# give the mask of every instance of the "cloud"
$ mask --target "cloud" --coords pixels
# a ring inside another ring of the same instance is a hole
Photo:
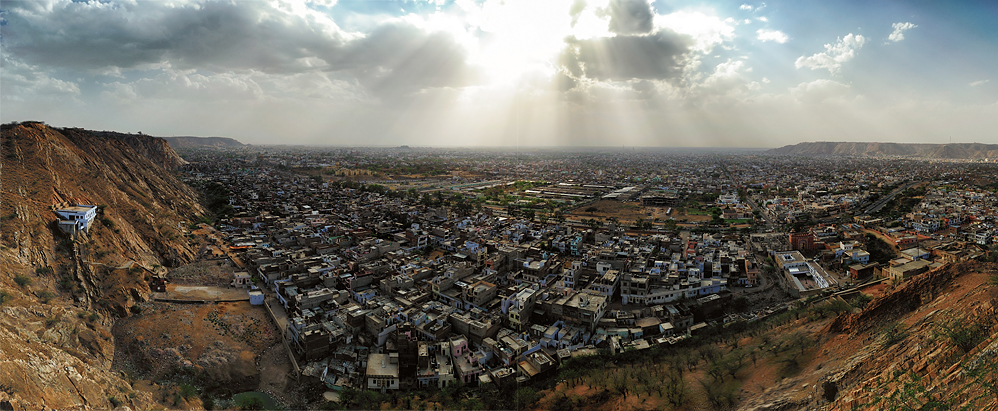
[[[653,28],[653,15],[651,7],[647,0],[610,0],[604,12],[610,17],[609,30],[614,33],[621,34],[642,34],[651,32]]]
[[[92,2],[84,3],[58,1],[48,7],[31,4],[14,3],[5,13],[6,24],[0,27],[5,49],[21,60],[44,67],[100,73],[121,73],[122,69],[135,71],[163,68],[178,70],[202,70],[213,73],[256,72],[280,75],[312,72],[343,73],[354,77],[376,92],[386,96],[411,93],[426,87],[445,87],[472,84],[476,76],[465,64],[467,50],[453,35],[404,20],[390,20],[382,23],[366,34],[348,33],[340,29],[328,15],[310,8],[308,3],[300,1],[273,2],[213,1],[196,0],[189,2],[154,2],[141,4]]]
[[[751,11],[755,8],[754,7],[748,4],[743,4],[738,8],[741,10]]]
[[[850,86],[836,81],[825,79],[819,79],[814,81],[801,83],[797,86],[790,89],[791,95],[797,100],[803,102],[817,103],[841,98],[847,95],[850,90]]]
[[[106,90],[101,95],[106,98],[111,97],[121,102],[133,99],[150,99],[214,101],[257,100],[263,96],[262,89],[250,75],[241,75],[229,72],[220,74],[206,73],[198,73],[193,70],[181,70],[165,69],[155,76],[140,79],[129,83],[115,82],[105,85]]]
[[[643,36],[619,36],[587,40],[567,39],[568,46],[561,56],[560,65],[575,78],[585,77],[598,80],[663,79],[677,78],[682,72],[684,55],[691,50],[692,41],[690,37],[664,30],[651,35]]]
[[[799,69],[803,67],[810,68],[811,70],[828,69],[831,74],[837,74],[841,69],[842,64],[854,58],[856,51],[866,43],[867,39],[861,35],[856,35],[849,33],[845,37],[839,38],[835,44],[824,44],[825,52],[818,53],[808,57],[800,56],[795,63],[795,67]]]
[[[899,42],[904,40],[904,32],[918,26],[910,22],[900,22],[892,24],[894,31],[889,35],[888,40],[892,42]]]
[[[784,33],[778,30],[759,29],[757,32],[757,39],[764,42],[769,41],[773,41],[779,43],[786,43],[790,38]]]
[[[63,1],[35,10],[22,8],[20,3],[13,4],[5,13],[6,24],[0,29],[9,51],[31,63],[76,69],[115,67],[128,68],[168,61],[177,68],[212,67],[219,69],[257,69],[270,72],[286,72],[300,70],[297,66],[300,59],[319,54],[328,54],[352,37],[342,32],[328,16],[309,9],[302,4],[282,3],[208,1],[184,3],[155,2],[142,4],[91,2],[84,3]]]
[[[694,11],[680,11],[665,15],[656,15],[654,19],[655,27],[659,29],[666,29],[692,37],[694,41],[692,48],[703,53],[709,53],[716,46],[735,37],[733,21],[728,22],[716,16],[707,15],[703,13]]]
[[[735,94],[745,91],[741,88],[750,84],[749,80],[742,72],[750,72],[751,68],[746,68],[744,62],[740,60],[729,60],[724,63],[721,63],[716,66],[714,72],[704,80],[701,86],[703,90],[708,91],[710,95],[728,95]]]
[[[990,82],[990,79],[983,79],[985,80],[980,80],[969,83],[970,88],[971,87],[977,87],[982,86]]]
[[[339,52],[323,57],[332,66],[356,75],[359,80],[379,94],[406,94],[428,87],[458,87],[473,84],[477,81],[477,75],[466,63],[467,52],[450,34],[442,32],[428,33],[405,22],[382,24],[366,37],[352,42]]]
[[[11,57],[5,52],[1,52],[0,58],[0,90],[3,90],[2,99],[10,101],[20,101],[28,97],[41,97],[46,99],[73,98],[80,96],[79,86],[73,82],[51,77],[47,72],[36,66],[30,65]]]

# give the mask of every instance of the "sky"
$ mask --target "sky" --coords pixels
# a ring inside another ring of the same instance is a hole
[[[160,135],[226,136],[246,143],[357,146],[483,146],[775,147],[807,141],[950,142],[998,143],[998,2],[875,1],[469,0],[401,1],[296,0],[4,1],[0,3],[0,121],[40,120],[56,126]]]

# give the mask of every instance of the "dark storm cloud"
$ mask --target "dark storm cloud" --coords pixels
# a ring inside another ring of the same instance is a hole
[[[653,14],[650,5],[647,0],[611,0],[606,9],[606,13],[610,18],[609,27],[609,31],[619,34],[642,34],[651,32],[653,28]]]
[[[691,50],[692,38],[669,31],[661,31],[647,36],[620,36],[587,40],[568,39],[566,48],[561,57],[560,61],[564,68],[576,78],[583,76],[599,80],[670,79],[677,77],[683,72],[683,56]]]
[[[189,68],[210,66],[228,69],[255,69],[271,72],[295,71],[295,59],[333,50],[344,42],[341,34],[304,17],[278,12],[262,2],[240,2],[210,1],[173,7],[164,3],[154,2],[141,5],[110,3],[60,3],[44,9],[30,8],[27,4],[13,3],[6,13],[7,24],[1,28],[4,44],[8,51],[30,63],[48,66],[81,69],[112,67],[131,68],[139,65],[169,61],[175,67]]]
[[[255,70],[271,73],[289,73],[319,70],[352,74],[375,90],[413,91],[425,87],[457,86],[467,84],[473,78],[464,62],[465,51],[451,36],[440,33],[428,33],[407,23],[385,23],[366,36],[356,37],[344,33],[329,20],[276,8],[267,3],[246,1],[207,1],[173,7],[160,1],[141,5],[110,3],[63,3],[45,7],[30,3],[13,3],[5,12],[6,23],[1,29],[5,51],[27,62],[41,66],[72,69],[131,68],[147,64],[169,63],[170,67],[184,69],[198,68],[219,72],[233,70]]]

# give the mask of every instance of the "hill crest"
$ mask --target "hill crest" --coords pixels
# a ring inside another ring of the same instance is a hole
[[[998,158],[998,144],[966,143],[933,144],[913,143],[856,142],[805,142],[769,150],[767,154],[810,156],[857,156],[880,157],[899,157],[937,159],[968,160],[978,160]]]
[[[183,136],[176,136],[172,137],[161,137],[165,140],[175,149],[210,148],[239,148],[247,145],[234,139],[226,137],[205,137]]]

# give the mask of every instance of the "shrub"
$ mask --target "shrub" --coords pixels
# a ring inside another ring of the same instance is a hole
[[[887,326],[884,332],[885,336],[885,340],[884,342],[885,346],[890,346],[895,344],[903,340],[907,337],[907,332],[903,328],[903,326],[899,323],[895,322]]]
[[[215,409],[215,401],[214,397],[210,396],[204,396],[200,399],[202,399],[202,403],[205,410],[210,411]]]
[[[0,291],[0,305],[9,301],[13,299],[13,296],[12,296],[8,293],[4,291]]]
[[[179,385],[180,395],[185,399],[190,399],[197,396],[197,389],[193,386],[189,384],[183,383]],[[136,305],[132,308],[137,307]]]
[[[142,310],[142,309],[140,306],[136,305],[132,305],[129,309],[131,313],[136,314],[136,315],[141,314]],[[189,397],[184,397],[187,398]]]
[[[860,293],[850,301],[850,304],[855,307],[863,310],[866,306],[873,299],[870,295]]]
[[[54,270],[51,266],[47,266],[45,267],[41,267],[37,269],[36,270],[36,274],[41,275],[48,275],[53,274]]]
[[[26,276],[22,275],[17,275],[14,279],[15,283],[19,286],[23,287],[27,286],[31,284],[31,279]]]
[[[91,313],[88,317],[88,321],[92,322],[96,321],[100,319],[100,315],[96,313]]]
[[[953,344],[965,352],[969,352],[984,340],[989,334],[989,326],[979,323],[969,323],[957,320],[947,322],[938,324],[939,329],[938,333],[943,336],[947,337]]]
[[[123,403],[115,397],[114,396],[110,396],[109,395],[108,400],[112,405],[112,406],[117,407],[121,405]]]
[[[264,410],[264,405],[263,401],[259,398],[255,396],[249,396],[240,399],[237,404],[241,410]]]
[[[53,318],[48,318],[45,323],[47,327],[51,327],[59,323],[61,318],[57,317],[51,317]]]
[[[54,298],[54,294],[52,292],[45,290],[47,291],[42,291],[38,296],[40,300],[44,303],[48,303]]]
[[[69,291],[73,290],[75,281],[71,275],[64,275],[60,277],[59,285],[61,289]]]

